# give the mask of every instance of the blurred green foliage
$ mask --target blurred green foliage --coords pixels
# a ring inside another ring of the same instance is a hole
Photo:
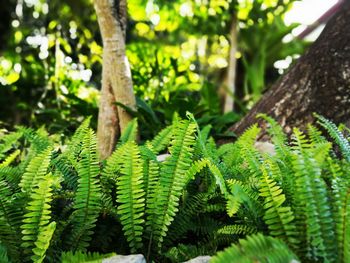
[[[288,57],[290,61],[304,51],[305,43],[296,39],[287,43],[281,42],[296,25],[286,26],[283,21],[283,16],[295,0],[226,0],[170,0],[128,0],[129,16],[127,35],[127,55],[131,64],[135,92],[138,98],[138,113],[134,113],[140,121],[141,133],[145,138],[151,137],[172,120],[175,113],[183,117],[187,111],[193,112],[199,123],[204,125],[211,123],[217,136],[232,136],[224,133],[226,127],[239,119],[260,96],[279,76],[278,70],[273,66],[274,62]],[[55,132],[60,131],[69,132],[75,129],[85,116],[92,115],[93,127],[96,123],[101,73],[102,47],[96,17],[91,0],[10,0],[10,4],[3,4],[0,32],[3,39],[0,48],[0,119],[9,126],[20,124],[39,126],[45,124],[50,131]],[[234,112],[222,116],[218,89],[222,84],[228,63],[230,25],[233,18],[238,18],[239,33],[238,44],[237,92],[234,96],[238,106]]]

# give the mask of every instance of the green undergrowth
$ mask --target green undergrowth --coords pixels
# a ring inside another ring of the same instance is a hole
[[[71,138],[67,138],[62,142],[60,136],[47,134],[43,128],[38,130],[20,127],[14,132],[1,135],[0,140],[0,262],[101,262],[103,258],[118,254],[142,253],[149,262],[182,262],[200,255],[213,255],[211,262],[350,262],[350,148],[348,139],[336,125],[317,115],[317,126],[308,125],[307,131],[303,132],[295,128],[291,139],[286,136],[279,125],[268,116],[260,115],[269,124],[267,131],[274,150],[262,151],[255,147],[256,139],[262,131],[256,124],[250,127],[236,142],[217,147],[210,134],[211,126],[200,128],[190,113],[188,120],[176,120],[153,139],[141,145],[137,144],[137,121],[130,122],[112,154],[105,162],[98,159],[96,135],[89,127],[89,118],[83,123]],[[168,154],[164,161],[159,161],[160,154]]]

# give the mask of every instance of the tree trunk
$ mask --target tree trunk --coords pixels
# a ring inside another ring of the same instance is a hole
[[[327,24],[323,32],[308,50],[284,76],[272,87],[267,91],[261,99],[242,120],[229,129],[238,135],[242,134],[248,127],[257,122],[256,115],[259,113],[265,113],[276,119],[282,126],[287,133],[291,133],[292,127],[296,126],[304,129],[306,124],[314,121],[313,113],[315,112],[324,116],[337,123],[350,123],[350,5],[346,4],[340,10]],[[260,123],[263,127],[265,123]]]
[[[96,12],[103,42],[103,64],[102,83],[97,135],[100,158],[103,159],[107,158],[113,151],[116,141],[120,134],[132,118],[126,110],[121,107],[116,106],[115,102],[119,102],[135,110],[136,105],[129,63],[125,53],[125,41],[127,13],[127,5],[126,0],[112,1],[114,0],[94,0],[94,5]]]
[[[233,15],[230,28],[230,43],[229,58],[227,70],[225,74],[225,78],[223,84],[220,88],[220,95],[223,107],[223,112],[226,113],[231,112],[234,108],[234,98],[236,87],[236,70],[237,61],[236,57],[237,47],[237,41],[238,31],[237,22],[237,18]]]

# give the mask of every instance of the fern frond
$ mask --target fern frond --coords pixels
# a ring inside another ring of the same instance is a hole
[[[68,252],[63,252],[61,256],[61,263],[102,263],[102,260],[111,257],[115,255],[115,253],[104,254],[100,254],[96,252],[83,252],[79,251],[75,252],[70,251]]]
[[[159,132],[155,138],[150,142],[150,145],[152,145],[152,148],[155,154],[157,154],[164,150],[169,144],[171,140],[173,135],[174,125],[170,125]]]
[[[142,239],[144,218],[145,194],[143,183],[143,161],[140,155],[140,151],[137,145],[133,142],[129,142],[121,146],[120,167],[121,165],[120,174],[117,181],[117,201],[119,205],[116,212],[120,215],[120,221],[123,226],[123,230],[132,252],[135,252],[142,247]]]
[[[298,233],[296,227],[293,222],[294,218],[293,212],[289,206],[282,206],[285,202],[286,199],[283,191],[272,178],[272,177],[276,176],[272,174],[280,173],[279,167],[271,162],[266,161],[265,165],[262,168],[262,175],[260,181],[260,186],[259,190],[260,194],[264,199],[264,205],[265,211],[264,220],[268,227],[270,235],[281,239],[292,247],[298,243]]]
[[[19,166],[15,167],[8,166],[0,168],[0,178],[3,178],[9,185],[13,190],[17,189],[20,182],[21,178],[23,174],[23,170]]]
[[[65,160],[71,163],[70,164],[69,166],[73,166],[76,171],[78,168],[78,162],[80,153],[82,150],[83,142],[86,135],[90,130],[89,128],[90,122],[91,117],[87,117],[83,122],[78,128],[68,143],[66,148],[61,156],[61,158],[67,159]]]
[[[225,180],[221,172],[217,166],[213,163],[210,161],[209,160],[207,164],[210,171],[213,175],[215,179],[217,187],[218,185],[221,192],[224,196],[224,197],[228,198],[229,194],[229,192],[228,192]]]
[[[80,160],[78,164],[78,176],[79,176],[77,192],[74,201],[74,211],[70,218],[73,227],[71,235],[68,241],[70,246],[73,251],[82,250],[86,249],[89,244],[95,223],[99,214],[101,201],[100,200],[101,195],[100,190],[100,183],[98,178],[99,174],[99,166],[97,154],[95,133],[90,129],[85,135],[83,140],[82,149],[80,155]]]
[[[3,244],[7,247],[8,253],[12,259],[17,260],[20,254],[18,252],[18,247],[21,243],[20,239],[22,238],[18,235],[19,231],[19,227],[21,223],[23,214],[22,211],[22,207],[18,206],[13,199],[13,194],[10,188],[4,180],[0,180],[0,239]]]
[[[156,196],[152,195],[152,193],[154,193],[158,186],[159,176],[159,163],[155,160],[149,160],[148,169],[148,174],[147,179],[145,175],[144,177],[145,185],[145,195],[147,206],[148,207],[150,207],[153,202],[155,202]]]
[[[332,217],[330,204],[327,191],[327,187],[321,176],[321,168],[319,164],[315,159],[313,149],[310,149],[311,145],[302,133],[296,129],[294,129],[293,161],[292,162],[295,175],[295,207],[296,223],[299,228],[299,233],[306,233],[305,247],[307,251],[307,257],[312,260],[320,259],[331,261],[335,260],[333,254],[335,242],[334,233],[334,223]]]
[[[329,156],[326,160],[328,165],[328,170],[330,174],[332,179],[336,179],[340,178],[344,176],[344,171],[342,170],[343,166],[341,166],[341,163],[338,163],[337,160],[333,159],[330,157]]]
[[[200,173],[206,166],[207,168],[210,162],[206,159],[200,159],[202,160],[195,161],[187,171],[184,177],[185,177],[186,181],[185,184],[187,184],[190,180],[194,179],[196,174]]]
[[[42,226],[39,230],[37,241],[33,244],[35,244],[35,248],[33,250],[34,255],[30,258],[34,261],[33,262],[42,263],[45,257],[45,254],[49,246],[54,232],[56,228],[56,222],[52,222],[44,228]]]
[[[115,195],[117,180],[120,175],[121,165],[121,157],[123,153],[123,146],[119,146],[121,147],[116,148],[112,155],[107,158],[100,180],[101,180],[102,194],[102,208],[104,213],[106,212],[114,216],[118,215],[117,214],[117,210],[115,204]]]
[[[10,165],[17,157],[20,153],[20,150],[17,150],[15,151],[8,156],[6,157],[4,161],[0,163],[0,168],[2,168]]]
[[[265,114],[259,114],[258,113],[257,118],[261,118],[265,120],[269,125],[267,131],[271,137],[272,142],[275,147],[277,154],[279,154],[282,158],[288,156],[288,154],[289,150],[287,146],[288,142],[287,137],[282,128],[277,122],[276,120]]]
[[[157,186],[159,179],[159,164],[157,160],[157,156],[155,155],[153,151],[146,146],[142,146],[140,147],[139,147],[142,159],[143,159],[143,178],[145,193],[146,207],[147,207],[154,202],[157,197],[156,198],[153,194]]]
[[[47,132],[42,128],[41,128],[37,130],[36,131],[30,128],[25,128],[19,127],[19,131],[23,133],[23,137],[29,142],[30,142],[31,146],[36,154],[40,153],[49,147],[52,146],[52,142],[48,136]]]
[[[302,153],[304,153],[306,149],[312,148],[311,147],[311,145],[309,141],[306,137],[306,135],[302,133],[299,129],[295,128],[294,127],[292,138],[293,142],[292,147],[291,145],[292,150]]]
[[[23,131],[21,130],[17,130],[19,131],[9,133],[5,135],[0,138],[0,160],[1,160],[8,154],[6,154],[9,150],[13,149],[16,144],[17,144],[19,140],[23,135]]]
[[[165,254],[164,252],[164,256],[171,260],[171,262],[184,262],[191,261],[190,259],[197,257],[201,255],[207,255],[212,253],[204,244],[200,244],[197,246],[193,245],[179,244],[175,247],[173,247],[169,249]],[[204,257],[208,259],[208,256]],[[205,259],[203,262],[207,262]]]
[[[89,130],[90,123],[91,119],[91,117],[87,117],[81,124],[77,129],[73,135],[68,146],[71,146],[76,145],[82,142],[82,140],[86,134]]]
[[[350,262],[350,192],[349,181],[342,178],[336,178],[333,181],[332,189],[333,188],[335,212],[336,232],[339,255],[339,262]]]
[[[106,164],[103,170],[102,175],[104,177],[109,178],[115,181],[117,180],[117,178],[119,175],[121,167],[120,163],[120,159],[123,152],[122,152],[124,148],[122,147],[117,147],[119,148],[115,149],[111,156],[106,160]]]
[[[317,145],[315,144],[323,143],[327,142],[326,138],[323,136],[321,131],[316,127],[310,124],[308,124],[307,129],[308,135],[312,144]]]
[[[183,205],[179,209],[179,211],[169,229],[169,232],[167,240],[169,240],[168,244],[175,241],[180,238],[184,236],[187,231],[192,227],[191,221],[193,216],[195,216],[200,213],[206,208],[209,197],[209,194],[205,193],[197,193],[196,195],[192,196],[185,201]]]
[[[207,213],[218,212],[225,212],[226,210],[226,205],[223,203],[218,203],[214,204],[208,204],[205,208],[204,206],[203,212],[209,212]]]
[[[218,153],[217,151],[219,157],[223,157],[231,154],[231,152],[235,146],[235,144],[233,143],[222,144],[218,149]]]
[[[197,125],[198,135],[197,145],[202,144],[200,145],[205,145],[208,140],[209,140],[210,136],[210,132],[212,128],[212,126],[211,125],[207,125],[201,129]],[[203,148],[196,146],[196,149],[197,147],[199,151],[203,151]]]
[[[46,176],[48,168],[50,163],[51,157],[51,153],[52,149],[50,147],[32,159],[26,169],[26,171],[23,175],[19,184],[21,188],[22,192],[31,193],[31,192],[35,186],[36,187],[40,181],[45,180],[44,177]]]
[[[250,180],[254,180],[254,178],[258,178],[261,173],[260,167],[262,163],[261,156],[261,155],[258,151],[254,146],[255,141],[257,137],[261,130],[257,125],[253,125],[244,132],[241,137],[237,140],[236,144],[237,144],[240,150],[240,154],[244,161],[243,165],[247,166],[248,171],[249,169],[250,175]]]
[[[34,262],[42,262],[45,256],[45,253],[48,247],[53,233],[55,229],[55,222],[49,223],[51,218],[50,213],[51,213],[50,209],[51,207],[50,203],[52,200],[52,191],[51,187],[53,182],[53,180],[51,176],[48,175],[40,181],[37,186],[33,191],[30,196],[30,201],[26,208],[27,212],[24,216],[23,223],[21,227],[23,236],[22,239],[23,241],[22,246],[25,250],[25,254],[29,255]]]
[[[328,120],[322,116],[315,114],[318,120],[317,123],[321,125],[328,133],[334,140],[338,145],[343,156],[347,161],[350,161],[350,146],[349,142],[340,131],[334,123]]]
[[[5,248],[1,242],[0,243],[0,262],[5,263],[11,263],[11,262],[8,257],[7,253],[7,249]]]
[[[51,164],[52,163],[53,167],[57,169],[62,176],[63,178],[63,185],[69,189],[74,190],[76,190],[78,185],[78,174],[75,168],[70,160],[64,154],[60,154],[60,155],[56,154],[56,155],[52,160]]]
[[[243,203],[246,203],[250,209],[257,211],[259,211],[263,209],[258,201],[258,197],[259,197],[256,191],[252,189],[247,185],[240,181],[232,179],[230,179],[226,181],[230,190],[230,194],[228,198],[227,199],[226,208],[227,214],[231,217],[235,215],[238,211]]]
[[[254,234],[258,231],[257,230],[254,226],[243,225],[239,225],[237,224],[235,225],[226,225],[223,227],[217,230],[217,234],[234,235],[247,235]]]
[[[281,263],[298,261],[297,257],[281,240],[259,234],[255,234],[257,235],[248,236],[247,239],[241,239],[238,244],[232,246],[219,253],[211,259],[210,263],[252,263],[256,262],[267,263]]]
[[[148,212],[149,216],[147,219],[147,224],[152,230],[154,238],[155,237],[158,248],[160,248],[164,238],[167,234],[168,228],[172,221],[178,210],[179,199],[188,179],[184,176],[191,165],[191,160],[195,139],[193,135],[197,126],[193,123],[188,121],[180,121],[175,128],[177,132],[174,136],[169,150],[171,155],[161,165],[159,184],[155,192],[157,197],[157,201]]]
[[[242,200],[240,196],[237,196],[233,195],[229,197],[226,204],[226,211],[228,215],[229,216],[231,217],[235,215],[238,211],[242,203]]]
[[[195,223],[192,227],[191,231],[192,231],[198,235],[199,236],[211,236],[217,233],[218,229],[224,226],[223,222],[220,221],[212,217],[197,216]]]
[[[136,141],[137,138],[138,126],[137,118],[133,118],[135,119],[131,120],[122,132],[120,138],[120,143],[123,144],[130,141]]]
[[[327,142],[322,142],[324,143],[321,143],[314,145],[313,146],[311,149],[313,157],[318,164],[321,169],[325,167],[327,163],[326,162],[325,160],[329,157],[331,148],[332,147],[331,143]]]

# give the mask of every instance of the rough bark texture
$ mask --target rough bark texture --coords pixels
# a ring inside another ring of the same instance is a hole
[[[337,123],[343,122],[349,124],[350,120],[350,5],[346,4],[341,9],[327,24],[324,30],[320,36],[309,49],[285,75],[272,87],[265,93],[261,99],[241,121],[229,129],[239,135],[243,133],[245,129],[257,121],[256,114],[261,113],[265,113],[275,118],[282,126],[287,133],[291,132],[292,127],[296,126],[302,129],[305,128],[306,124],[314,121],[313,113],[315,112],[324,116],[332,120]]]
[[[236,69],[237,61],[236,57],[237,47],[237,37],[238,33],[237,26],[237,20],[235,16],[234,16],[231,22],[230,33],[230,46],[228,66],[227,69],[223,85],[220,89],[220,96],[222,97],[223,105],[223,113],[231,112],[234,108],[235,83],[236,79]]]
[[[119,102],[129,107],[134,109],[136,105],[129,63],[125,53],[125,37],[127,13],[127,5],[126,0],[94,0],[94,5],[96,12],[103,42],[103,70],[100,106],[98,121],[98,129],[97,134],[99,151],[101,160],[107,158],[112,152],[119,134],[126,126],[131,119],[131,117],[126,110],[121,107],[116,107],[114,102]]]

